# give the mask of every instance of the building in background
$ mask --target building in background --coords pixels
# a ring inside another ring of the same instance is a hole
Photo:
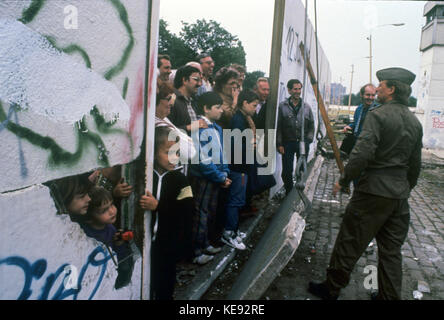
[[[423,14],[426,19],[422,32],[420,45],[421,57],[421,62],[420,71],[416,79],[419,85],[417,109],[417,113],[423,125],[424,133],[423,144],[427,152],[431,153],[432,157],[444,161],[444,1],[430,1],[425,4]]]
[[[342,84],[338,83],[332,83],[331,86],[331,94],[330,103],[334,105],[341,105],[342,103],[343,98],[346,93],[346,89]]]

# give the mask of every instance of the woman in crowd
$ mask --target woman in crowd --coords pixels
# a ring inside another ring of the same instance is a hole
[[[230,129],[230,122],[235,112],[236,107],[239,93],[239,80],[240,76],[239,72],[232,68],[226,67],[222,67],[217,73],[215,78],[215,82],[214,91],[220,95],[223,101],[222,107],[224,111],[220,119],[217,123],[219,125],[224,129]]]

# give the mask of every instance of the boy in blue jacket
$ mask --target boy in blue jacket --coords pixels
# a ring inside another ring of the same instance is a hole
[[[195,209],[193,221],[193,245],[195,257],[194,262],[198,264],[204,264],[213,259],[211,255],[220,252],[221,248],[214,243],[210,244],[209,231],[214,230],[214,226],[216,222],[216,216],[218,195],[220,188],[229,188],[231,181],[228,177],[229,171],[228,166],[223,151],[223,137],[222,128],[215,123],[221,116],[224,111],[221,106],[223,102],[220,96],[214,92],[208,92],[200,95],[197,104],[197,112],[203,120],[207,123],[208,127],[199,129],[198,137],[199,139],[199,164],[192,164],[190,167],[190,183],[193,191],[195,203]]]

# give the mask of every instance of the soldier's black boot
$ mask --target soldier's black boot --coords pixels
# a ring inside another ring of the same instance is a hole
[[[310,282],[309,284],[308,291],[312,294],[322,299],[323,300],[337,300],[339,296],[335,295],[332,295],[329,290],[325,283],[325,282],[320,283]]]

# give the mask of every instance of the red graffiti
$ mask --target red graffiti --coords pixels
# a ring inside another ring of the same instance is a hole
[[[433,128],[444,128],[444,121],[441,121],[440,118],[436,117],[434,117],[432,118],[433,124]]]
[[[149,111],[151,104],[152,87],[153,79],[154,75],[157,69],[155,66],[154,55],[155,57],[154,52],[151,54],[149,66],[149,72],[148,89],[148,93],[147,98],[148,96],[147,108]]]
[[[140,68],[137,76],[136,85],[136,90],[135,99],[131,106],[131,115],[129,125],[129,129],[130,133],[134,138],[134,132],[136,128],[137,121],[141,115],[142,117],[143,115],[144,90],[144,80],[145,68],[144,66]]]

